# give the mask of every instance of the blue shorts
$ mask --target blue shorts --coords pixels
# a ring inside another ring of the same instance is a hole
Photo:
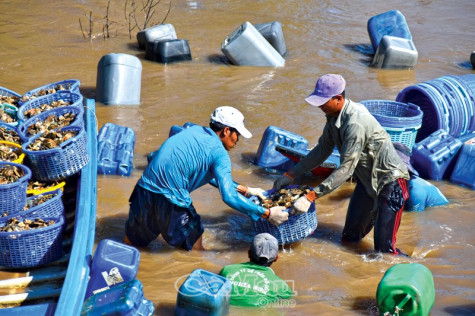
[[[129,217],[125,225],[125,233],[129,240],[136,246],[141,247],[147,245],[161,234],[167,243],[175,247],[191,250],[196,241],[201,237],[204,231],[200,218],[192,204],[187,208],[180,207],[172,203],[162,195],[147,190],[136,184],[129,200],[130,206],[129,213]]]

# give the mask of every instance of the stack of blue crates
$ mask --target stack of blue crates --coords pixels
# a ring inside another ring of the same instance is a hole
[[[81,315],[94,316],[112,315],[131,316],[149,316],[153,314],[155,308],[152,302],[144,298],[143,291],[143,285],[139,280],[134,279],[117,286],[96,294],[90,297],[84,302]]]
[[[232,285],[229,280],[224,277],[202,269],[195,269],[189,276],[181,286],[178,291],[175,312],[175,316],[219,316],[229,314],[229,305]]]
[[[103,174],[114,174],[124,176],[130,176],[133,168],[133,157],[135,141],[135,132],[130,128],[109,123],[106,123],[100,130],[98,136],[98,159],[97,163],[98,169],[98,173]]]
[[[441,129],[434,132],[420,142],[414,145],[411,158],[411,164],[419,173],[422,178],[434,180],[449,179],[451,175],[460,150],[463,144],[460,140],[452,137],[446,130]]]

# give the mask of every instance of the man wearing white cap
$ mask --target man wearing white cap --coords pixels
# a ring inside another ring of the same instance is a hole
[[[397,230],[398,230],[405,202],[408,198],[407,182],[409,175],[407,168],[398,155],[392,143],[388,134],[363,105],[345,98],[345,89],[346,83],[342,75],[332,74],[327,74],[318,79],[314,92],[304,100],[311,105],[320,108],[326,115],[326,124],[317,145],[289,171],[274,182],[274,189],[291,183],[293,179],[321,165],[332,152],[335,145],[340,153],[340,166],[310,193],[295,202],[293,212],[298,213],[305,212],[312,201],[335,190],[351,177],[357,180],[355,190],[351,198],[342,235],[342,242],[357,242],[364,238],[374,226],[374,246],[376,251],[403,254],[400,250],[395,247]]]
[[[219,274],[230,280],[232,287],[230,301],[230,305],[249,306],[263,306],[281,299],[287,299],[293,295],[291,288],[280,277],[276,276],[274,272],[270,267],[278,258],[278,242],[275,237],[267,233],[260,233],[254,237],[252,244],[248,253],[250,261],[245,263],[233,264],[224,267]]]
[[[264,198],[262,189],[248,187],[233,182],[231,174],[231,163],[228,151],[235,147],[241,134],[244,138],[249,138],[253,135],[244,127],[244,117],[241,112],[229,105],[216,108],[210,118],[210,127],[192,126],[167,139],[153,156],[153,158],[138,181],[129,200],[130,204],[129,217],[125,225],[126,237],[125,242],[138,246],[146,246],[160,235],[171,245],[189,250],[193,249],[203,250],[202,235],[204,230],[200,218],[192,204],[190,193],[200,187],[208,183],[218,187],[223,200],[229,206],[250,216],[253,220],[257,220],[261,217],[267,219],[274,225],[278,225],[287,220],[289,214],[283,211],[286,207],[274,207],[270,209],[266,209],[253,203],[246,197],[254,195]]]

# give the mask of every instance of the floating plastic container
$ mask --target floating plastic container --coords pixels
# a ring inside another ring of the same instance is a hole
[[[90,278],[86,292],[86,298],[120,284],[135,279],[138,271],[140,258],[140,252],[134,247],[108,239],[103,239],[98,245],[91,264],[91,269]]]
[[[438,130],[422,141],[416,144],[413,148],[411,159],[411,164],[419,173],[422,178],[436,180],[449,179],[453,171],[458,154],[463,144],[460,140],[456,139],[451,136],[444,130]]]
[[[153,303],[143,297],[143,285],[139,280],[134,279],[89,297],[85,302],[81,311],[81,315],[94,316],[112,315],[131,316],[148,316],[153,315],[154,309]]]
[[[282,29],[281,23],[277,21],[273,21],[273,22],[254,25],[254,26],[259,32],[274,48],[283,57],[287,54],[287,50]]]
[[[115,174],[123,176],[130,176],[133,168],[133,160],[135,140],[135,132],[130,128],[123,126],[116,125],[112,123],[106,123],[100,130],[98,136],[98,173],[103,174]]]
[[[387,35],[412,40],[412,36],[409,29],[404,16],[400,11],[396,10],[393,10],[374,16],[369,19],[367,23],[367,28],[368,32],[374,51],[376,51],[383,36]]]
[[[0,184],[0,213],[8,212],[9,214],[17,212],[23,209],[25,205],[26,201],[26,190],[28,186],[28,182],[32,175],[31,170],[26,166],[12,162],[0,161],[0,170],[5,169],[11,169],[15,167],[23,171],[24,175],[16,181],[12,183],[4,184]]]
[[[438,188],[429,182],[423,179],[413,175],[411,175],[408,188],[409,192],[409,197],[405,204],[405,209],[408,211],[413,211],[417,212],[424,211],[425,208],[434,206],[445,205],[449,202],[447,199]]]
[[[175,316],[219,316],[229,314],[229,303],[232,285],[228,279],[222,276],[200,269],[195,269],[188,277],[180,287],[178,291],[175,312]]]
[[[148,60],[155,61],[166,64],[166,63],[170,63],[182,61],[188,61],[192,60],[190,48],[187,40],[183,39],[172,39],[168,40],[163,40],[151,42],[147,42],[145,58]]]
[[[279,53],[259,32],[251,23],[247,22],[243,24],[222,41],[221,49],[225,56],[235,65],[258,66],[262,66],[283,67],[285,64],[285,60]]]
[[[388,313],[391,315],[396,314],[403,315],[424,316],[429,315],[430,311],[434,304],[435,298],[435,292],[433,276],[430,270],[422,264],[416,263],[400,263],[389,268],[384,275],[378,286],[376,295],[378,308],[381,315]]]
[[[414,146],[418,131],[422,125],[423,113],[417,105],[411,104],[405,104],[400,102],[385,100],[363,100],[361,102],[376,119],[387,132],[390,136],[392,142],[399,142],[405,145],[410,149]]]
[[[457,159],[454,169],[450,178],[450,182],[471,188],[473,191],[475,188],[475,138],[472,138],[464,143]]]
[[[178,39],[174,28],[172,24],[160,24],[145,29],[137,33],[137,39],[140,49],[146,49],[147,42],[152,42],[162,40],[167,40]]]
[[[283,171],[287,171],[296,164],[296,163],[276,150],[276,145],[281,145],[296,149],[307,150],[308,146],[308,141],[303,137],[286,130],[273,126],[268,126],[263,135],[256,155],[255,162],[258,165],[265,168]]]
[[[279,244],[282,245],[293,243],[303,239],[307,237],[313,233],[317,227],[318,224],[316,211],[315,202],[312,202],[307,212],[302,214],[297,215],[289,214],[288,220],[278,226],[271,224],[268,220],[260,218],[253,223],[256,233],[256,234],[263,233],[268,233],[272,235],[277,239]],[[272,189],[266,192],[265,195],[270,196],[276,191]],[[252,197],[249,199],[255,203],[259,203],[258,198]],[[292,185],[285,187],[290,189],[300,187],[297,185]],[[292,208],[289,208],[284,211],[290,212]]]
[[[103,56],[100,60],[97,67],[96,96],[96,100],[106,105],[114,104],[129,105],[135,105],[140,104],[141,81],[142,65],[140,61],[137,57],[131,55],[119,53],[112,53]]]
[[[450,135],[456,138],[463,136],[470,133],[475,130],[475,75],[470,74],[461,76],[445,76],[406,87],[396,96],[396,101],[404,103],[412,103],[418,105],[424,113],[422,124],[417,136],[416,142],[420,141],[439,129],[443,129],[449,132]]]
[[[371,66],[377,68],[395,69],[406,68],[411,68],[416,65],[418,57],[418,53],[412,40],[385,35],[380,42],[378,47],[376,50]]]

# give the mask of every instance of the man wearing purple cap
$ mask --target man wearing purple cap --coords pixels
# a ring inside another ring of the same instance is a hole
[[[289,171],[275,181],[274,189],[292,183],[293,179],[321,165],[330,155],[336,145],[340,153],[340,166],[334,170],[332,174],[307,195],[300,198],[295,202],[292,210],[295,214],[305,212],[315,199],[333,191],[340,186],[352,176],[358,181],[350,201],[342,236],[342,242],[357,242],[364,238],[374,226],[374,246],[376,251],[398,254],[404,254],[395,247],[396,238],[405,202],[408,198],[407,182],[409,175],[407,168],[398,155],[392,143],[388,134],[362,104],[356,103],[345,97],[345,89],[346,83],[343,77],[337,74],[327,74],[319,77],[314,92],[304,100],[311,105],[320,108],[326,115],[326,124],[317,145]]]

